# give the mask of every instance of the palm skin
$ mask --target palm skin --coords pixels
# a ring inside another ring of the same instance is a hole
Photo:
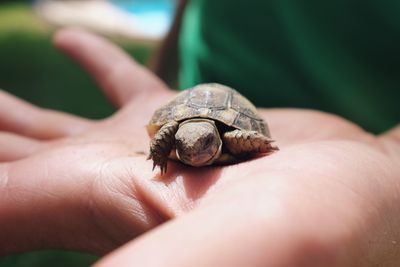
[[[0,196],[0,228],[10,242],[0,241],[3,253],[42,248],[57,247],[87,251],[103,254],[132,239],[130,243],[100,261],[99,266],[180,266],[381,266],[397,266],[400,262],[397,245],[399,238],[399,189],[400,157],[398,140],[389,133],[380,137],[372,136],[353,124],[338,117],[315,111],[292,109],[272,109],[260,111],[270,127],[273,136],[281,150],[271,155],[224,167],[193,168],[171,162],[165,175],[152,170],[152,162],[145,160],[149,142],[145,127],[154,110],[176,94],[148,72],[131,61],[115,47],[93,35],[75,30],[64,30],[57,35],[56,44],[85,67],[115,104],[123,107],[113,117],[100,121],[90,121],[64,114],[43,112],[5,94],[0,99],[8,111],[20,108],[35,109],[43,127],[32,126],[15,114],[6,114],[0,107],[0,143],[8,145],[0,151],[0,187],[5,193]]]

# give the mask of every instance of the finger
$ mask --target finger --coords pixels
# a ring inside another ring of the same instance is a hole
[[[93,34],[77,29],[64,29],[57,32],[54,38],[54,42],[56,47],[71,57],[86,69],[100,86],[111,102],[117,106],[122,106],[131,100],[134,96],[144,94],[151,94],[168,90],[164,83],[148,70],[134,61],[124,52],[120,48],[106,40]]]
[[[137,266],[159,267],[168,266],[188,266],[195,267],[206,266],[210,267],[229,266],[233,267],[238,266],[304,266],[295,264],[291,257],[295,253],[289,244],[296,244],[294,240],[296,236],[290,228],[284,234],[279,227],[271,225],[270,229],[266,231],[267,224],[263,226],[249,216],[251,209],[244,214],[239,212],[236,205],[229,207],[225,204],[225,207],[213,207],[195,212],[164,225],[119,249],[98,263],[96,267],[123,266],[132,266],[132,262]],[[254,231],[254,228],[260,228],[260,231]],[[243,223],[244,218],[247,222]]]
[[[320,141],[325,140],[342,139],[362,141],[359,139],[371,139],[362,128],[336,115],[314,110],[283,108],[275,108],[273,109],[259,109],[260,114],[268,125],[273,139],[276,140],[278,147],[283,147],[301,143]]]
[[[36,151],[42,147],[42,143],[36,140],[29,138],[21,136],[16,135],[11,133],[0,132],[0,162],[12,161],[20,159],[28,156]]]
[[[49,153],[44,153],[13,162],[0,164],[0,227],[2,235],[0,242],[0,256],[15,253],[55,247],[75,250],[96,251],[109,246],[107,240],[102,238],[93,223],[89,223],[91,216],[88,216],[89,209],[85,206],[87,201],[86,197],[90,191],[87,186],[91,181],[88,176],[90,172],[81,172],[85,164],[80,164],[79,160],[72,163],[71,158],[66,155],[60,156],[54,150]],[[74,238],[69,238],[74,231]],[[89,244],[95,244],[91,248]]]
[[[22,135],[40,139],[49,139],[67,136],[76,134],[84,130],[91,124],[90,121],[71,115],[60,112],[43,109],[37,107],[29,103],[15,97],[9,94],[4,91],[0,90],[0,130],[3,131],[13,132]]]
[[[400,160],[400,124],[398,124],[398,125],[386,132],[385,132],[378,136],[378,137],[385,149],[388,154],[389,152],[394,156],[392,157],[399,158]]]
[[[400,122],[398,125],[387,131],[379,135],[379,138],[384,140],[385,139],[390,140],[395,143],[395,144],[400,145]]]

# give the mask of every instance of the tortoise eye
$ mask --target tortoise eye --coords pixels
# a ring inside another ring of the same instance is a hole
[[[212,142],[213,141],[213,137],[212,136],[208,136],[205,141],[204,143],[204,147],[208,147]]]

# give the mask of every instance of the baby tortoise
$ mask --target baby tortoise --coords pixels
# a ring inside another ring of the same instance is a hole
[[[262,153],[268,153],[279,149],[271,144],[272,140],[267,125],[257,113],[256,109],[252,103],[236,91],[226,86],[214,83],[212,84],[202,84],[180,93],[171,101],[156,111],[147,126],[148,133],[151,138],[149,159],[153,159],[153,171],[155,166],[159,166],[162,173],[166,172],[168,158],[175,159],[192,166],[204,166],[214,163],[221,164],[232,163],[247,156]]]

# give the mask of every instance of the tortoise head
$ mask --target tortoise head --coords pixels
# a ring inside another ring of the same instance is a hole
[[[212,120],[202,119],[191,119],[193,120],[188,120],[180,124],[179,128],[175,135],[176,143],[176,156],[184,163],[193,166],[203,166],[211,164],[218,158],[220,157],[221,153],[222,142],[217,128]]]

